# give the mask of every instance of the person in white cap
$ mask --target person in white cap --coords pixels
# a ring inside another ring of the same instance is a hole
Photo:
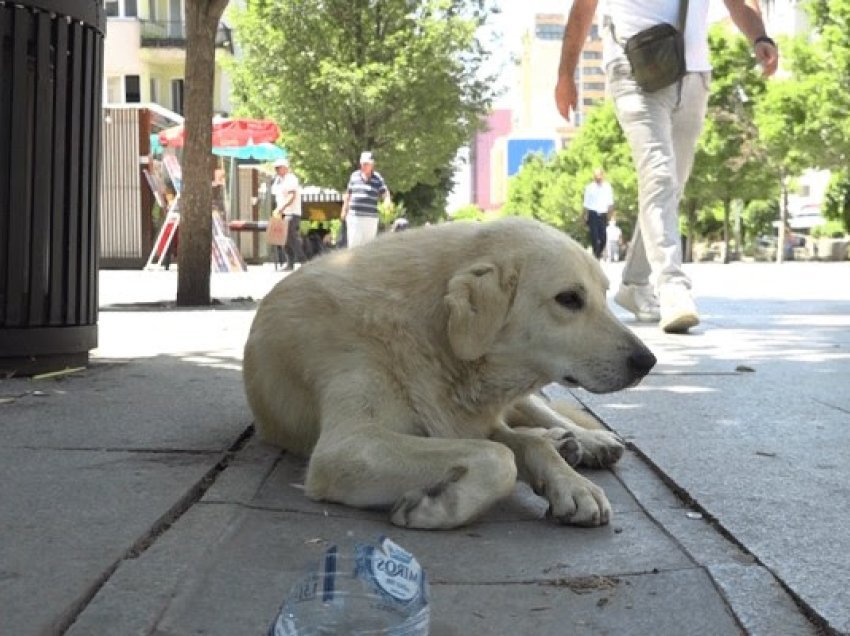
[[[353,172],[351,176],[344,196],[341,217],[346,224],[347,247],[354,247],[364,244],[376,237],[378,229],[378,199],[391,202],[389,190],[380,174],[374,171],[374,160],[371,152],[363,152],[360,157],[360,169]]]
[[[301,242],[300,231],[300,223],[302,214],[300,185],[296,176],[291,172],[288,158],[275,160],[274,165],[277,174],[272,183],[271,191],[275,199],[275,212],[285,219],[287,223],[287,232],[284,250],[287,262],[284,271],[292,271],[296,266],[300,266],[306,259]]]

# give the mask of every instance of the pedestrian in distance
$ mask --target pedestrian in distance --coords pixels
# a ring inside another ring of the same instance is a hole
[[[608,215],[613,212],[614,205],[613,190],[610,183],[604,179],[604,172],[602,168],[596,168],[593,173],[593,179],[584,189],[583,213],[584,219],[588,226],[592,252],[597,259],[601,259],[606,242],[606,230]]]
[[[390,193],[381,175],[374,170],[374,159],[371,152],[363,152],[360,157],[360,168],[351,174],[343,202],[341,217],[345,223],[347,246],[354,247],[367,243],[376,237],[379,223],[378,206],[379,199],[391,204]]]
[[[291,170],[288,159],[277,159],[274,164],[276,175],[271,187],[276,206],[275,211],[286,221],[287,229],[285,242],[283,247],[287,263],[283,271],[291,271],[306,261],[300,235],[300,225],[302,213],[300,184],[297,178]]]
[[[699,315],[691,294],[691,281],[682,268],[682,251],[678,220],[679,202],[693,164],[695,149],[706,116],[711,71],[708,43],[708,2],[680,0],[645,2],[638,0],[607,0],[608,11],[603,32],[603,59],[608,85],[620,125],[631,148],[638,177],[639,213],[632,242],[623,271],[622,283],[613,300],[634,314],[639,321],[658,322],[666,333],[684,333],[699,323]],[[565,29],[555,95],[557,106],[562,116],[568,119],[577,102],[575,71],[599,0],[574,0]],[[732,21],[752,44],[754,55],[766,77],[776,72],[779,56],[775,42],[767,36],[757,0],[724,0]],[[676,54],[665,57],[639,54],[648,43]]]
[[[616,223],[616,218],[612,217],[608,222],[606,229],[606,254],[608,262],[619,262],[619,257],[620,249],[622,241],[622,231]]]

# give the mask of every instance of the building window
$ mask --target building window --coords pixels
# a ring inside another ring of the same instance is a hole
[[[587,98],[583,98],[582,102],[584,106],[591,106],[595,105],[598,101],[597,99],[593,98],[589,98],[585,97]]]
[[[156,78],[150,78],[150,86],[149,101],[155,103],[159,103],[160,99],[159,80]]]
[[[137,0],[105,0],[104,3],[105,12],[107,17],[138,17]]]
[[[605,88],[605,82],[585,82],[583,85],[584,90],[599,91],[603,91]]]
[[[184,79],[175,79],[171,81],[171,109],[179,114],[183,114],[184,110]]]
[[[554,24],[537,24],[535,27],[535,37],[544,40],[562,40],[564,32],[564,25]]]
[[[585,76],[600,76],[605,74],[602,68],[597,66],[585,66],[587,67],[582,67],[582,71]]]
[[[602,51],[597,51],[587,50],[582,52],[582,59],[586,60],[597,59],[602,59]]]
[[[140,83],[140,79],[138,75],[129,75],[125,77],[125,103],[137,103],[141,102]]]
[[[599,29],[598,25],[594,23],[591,26],[589,37],[590,40],[594,41],[600,39],[599,33]]]

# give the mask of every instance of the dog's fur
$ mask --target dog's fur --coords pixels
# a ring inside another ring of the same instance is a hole
[[[360,507],[392,507],[391,522],[411,528],[450,528],[467,523],[511,491],[518,476],[549,501],[551,514],[563,523],[594,526],[609,522],[611,508],[602,490],[570,467],[577,464],[598,467],[610,466],[623,454],[622,442],[608,430],[586,430],[553,410],[535,392],[552,381],[597,392],[611,392],[637,384],[656,362],[653,354],[606,308],[606,278],[596,261],[567,236],[538,222],[513,218],[481,224],[459,222],[382,237],[367,245],[320,258],[280,282],[260,304],[245,348],[243,380],[261,438],[310,459],[305,486],[308,497]]]

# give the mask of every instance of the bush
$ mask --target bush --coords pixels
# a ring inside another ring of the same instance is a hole
[[[829,220],[824,224],[813,227],[811,232],[812,238],[841,238],[845,236],[843,221],[833,220]]]
[[[465,220],[484,221],[487,215],[477,206],[473,204],[468,204],[457,209],[455,212],[450,215],[450,219],[454,221],[459,220]]]

